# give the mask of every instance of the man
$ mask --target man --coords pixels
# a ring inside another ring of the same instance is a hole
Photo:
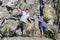
[[[40,27],[41,36],[43,36],[44,32],[44,31],[48,31],[48,26],[44,20],[42,20],[44,19],[40,17],[39,22],[40,22],[39,29]]]
[[[29,17],[29,10],[28,9],[24,10],[26,11],[18,9],[18,12],[19,10],[20,14],[22,14],[22,15],[20,19],[20,23],[22,35],[23,37],[23,34],[26,34],[26,22]]]
[[[37,15],[38,17],[39,27],[41,34],[41,38],[44,34],[44,31],[48,31],[47,32],[49,31],[53,33],[53,31],[48,27],[47,23],[43,20],[43,16]]]

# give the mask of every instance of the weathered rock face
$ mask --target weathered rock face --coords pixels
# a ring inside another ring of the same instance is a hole
[[[18,12],[17,9],[14,9],[13,12],[10,15],[5,6],[6,6],[7,2],[9,2],[9,0],[3,0],[3,5],[2,6],[0,6],[0,18],[2,19],[0,20],[0,26],[3,26],[2,29],[6,27],[11,27],[11,30],[15,30],[16,26],[19,24],[20,21],[19,21],[19,18],[17,17]],[[36,17],[36,14],[40,13],[40,10],[39,9],[40,9],[40,3],[39,3],[39,0],[19,0],[19,4],[18,4],[20,6],[20,8],[25,10],[27,8],[29,9],[29,12],[30,12],[30,16],[34,17],[36,19],[37,17]],[[44,14],[44,17],[48,17],[48,18],[51,18],[51,20],[53,20],[53,17],[56,17],[54,16],[55,15],[55,12],[53,11],[54,10],[52,5],[52,3],[51,3],[52,1],[51,2],[47,2],[47,0],[43,0],[44,1],[45,5],[44,5],[43,14]],[[27,26],[27,30],[31,31],[32,28],[34,30],[34,35],[37,35],[40,36],[40,31],[38,26],[38,21],[35,20],[35,21],[33,21],[30,23],[28,22],[26,23],[26,26]],[[47,10],[50,10],[51,12],[52,17],[49,17],[47,16],[47,13],[46,12]],[[17,33],[20,34],[20,32],[19,32],[20,30],[17,30]],[[4,6],[2,7],[2,6]],[[15,15],[13,16],[13,15]],[[50,5],[50,6],[49,6]],[[15,7],[15,6],[14,6]],[[13,8],[13,7],[12,7]],[[16,16],[16,17],[15,17]],[[2,23],[3,22],[3,23]],[[19,33],[18,32],[19,32]],[[32,32],[31,33],[32,33]]]
[[[39,7],[39,3],[38,0],[26,0],[26,4],[24,0],[23,1],[21,0],[20,3],[20,5],[21,9],[25,9],[28,8],[30,12],[30,14],[34,14],[35,11],[39,10],[38,5]],[[32,13],[32,11],[33,11],[33,12]]]
[[[3,30],[5,27],[10,27],[11,28],[11,30],[15,30],[15,29],[17,25],[20,21],[18,20],[18,17],[17,17],[18,12],[17,9],[14,9],[13,12],[10,15],[9,12],[7,10],[6,7],[5,7],[7,3],[10,2],[10,0],[3,0],[3,3],[2,6],[0,6],[1,8],[0,8],[0,18],[2,19],[0,20],[0,26],[3,26],[3,27],[1,27],[1,30]],[[32,17],[33,16],[33,14],[36,14],[36,12],[39,13],[39,3],[38,0],[26,0],[25,2],[24,0],[20,0],[19,4],[21,9],[24,9],[25,10],[26,8],[28,8]],[[26,23],[26,26],[27,26],[27,30],[30,30],[35,27],[34,31],[36,29],[38,33],[39,28],[38,28],[38,21],[33,22],[33,21],[30,23],[28,22]],[[19,32],[19,30],[17,30],[17,33],[20,34],[18,33]],[[15,15],[16,17],[12,16]],[[3,6],[3,7],[2,7]],[[32,32],[31,32],[32,33]],[[37,33],[36,34],[37,34]],[[39,34],[40,34],[40,33]]]

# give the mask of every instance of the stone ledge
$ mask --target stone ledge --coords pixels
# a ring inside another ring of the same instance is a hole
[[[34,37],[6,37],[1,40],[53,40],[48,38],[42,37],[44,38]]]

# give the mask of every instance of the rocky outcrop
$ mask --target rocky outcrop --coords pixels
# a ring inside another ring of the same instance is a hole
[[[18,37],[15,37],[11,38],[5,38],[2,40],[51,40],[53,39],[44,38],[46,37],[41,38],[35,37],[20,37],[16,38]]]
[[[1,7],[0,5],[0,29],[3,30],[4,30],[5,27],[10,27],[12,29],[10,30],[15,30],[15,29],[19,23],[20,21],[19,22],[20,16],[17,15],[19,15],[17,9],[13,9],[13,12],[11,12],[11,14],[7,11],[6,6],[7,2],[9,2],[9,0],[3,0],[3,3]],[[30,15],[31,16],[35,18],[36,20],[36,17],[37,19],[36,14],[40,13],[40,6],[41,6],[39,2],[39,0],[19,0],[18,6],[19,4],[20,8],[25,10],[27,7],[29,9]],[[33,34],[36,36],[38,36],[36,35],[40,36],[40,31],[38,25],[38,21],[34,20],[36,21],[31,21],[31,23],[27,22],[29,21],[26,22],[27,30],[31,31],[32,30],[33,28]],[[43,10],[44,17],[47,17],[47,13],[46,15],[47,7],[49,12],[50,9],[52,16],[53,17],[49,17],[47,18],[51,18],[52,21],[52,23],[55,17],[55,10],[54,10],[51,2],[53,1],[48,2],[47,0],[43,0],[45,4]],[[16,33],[19,34],[20,34],[20,30],[17,30]],[[14,6],[12,6],[12,8],[16,7]],[[33,36],[31,35],[32,33],[32,31],[31,33],[31,34],[28,35]],[[51,22],[51,21],[50,20],[50,22]]]

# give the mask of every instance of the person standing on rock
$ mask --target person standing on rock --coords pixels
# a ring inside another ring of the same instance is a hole
[[[22,16],[21,16],[20,20],[20,24],[21,28],[22,36],[26,34],[26,22],[29,17],[29,10],[28,9],[24,10],[26,11],[19,9],[18,10]]]
[[[40,25],[39,26],[41,34],[42,37],[44,33],[44,31],[48,31],[48,26],[45,21],[44,21],[42,17],[40,17],[39,20]]]
[[[37,15],[38,17],[39,27],[41,34],[41,38],[44,34],[44,31],[47,31],[48,33],[48,31],[52,33],[54,32],[49,28],[49,27],[45,21],[43,20],[43,16]]]

